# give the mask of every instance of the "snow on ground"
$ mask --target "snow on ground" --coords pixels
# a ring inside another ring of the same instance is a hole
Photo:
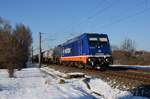
[[[118,89],[114,89],[112,88],[105,82],[100,79],[94,78],[91,77],[86,75],[87,78],[91,78],[89,82],[87,83],[90,85],[91,89],[86,88],[88,87],[83,82],[84,77],[83,79],[76,79],[66,80],[68,84],[69,84],[79,87],[79,86],[81,87],[85,87],[85,90],[89,93],[93,95],[97,98],[100,99],[98,98],[103,99],[147,99],[147,98],[135,96],[133,96],[130,92],[126,91],[122,91]],[[43,70],[47,71],[52,71],[48,73],[52,74],[59,75],[60,78],[60,76],[65,78],[68,75],[81,75],[85,73],[76,72],[72,73],[69,73],[65,74],[58,71],[56,71],[47,67],[43,68]],[[98,93],[102,95],[100,96],[94,95],[93,92],[97,92]]]
[[[126,91],[122,91],[118,89],[114,89],[110,87],[107,83],[102,81],[103,80],[97,79],[96,78],[90,81],[91,90],[93,90],[93,91],[101,93],[101,94],[104,98],[105,99],[147,99],[147,98],[135,96],[133,96],[130,92]]]
[[[94,97],[88,93],[89,92],[84,91],[84,89],[76,87],[70,84],[59,84],[58,81],[53,79],[54,78],[50,76],[43,73],[37,68],[30,68],[28,69],[24,69],[21,71],[17,71],[15,74],[15,78],[8,78],[8,75],[6,70],[1,70],[0,77],[0,99],[79,99],[77,98],[86,99],[91,99]],[[6,74],[6,76],[2,76],[5,74]]]
[[[95,98],[102,99],[147,99],[143,97],[138,97],[132,96],[131,92],[121,91],[120,90],[111,88],[107,83],[102,81],[101,79],[91,78],[91,80],[87,83],[90,85],[91,89],[87,88],[87,86],[83,81],[84,78],[70,79],[66,79],[61,77],[60,75],[67,75],[62,73],[61,73],[58,71],[54,71],[53,69],[49,69],[45,67],[46,68],[42,68],[42,71],[40,69],[36,68],[32,68],[24,69],[20,71],[16,71],[15,73],[15,77],[13,78],[8,78],[8,74],[6,70],[4,69],[2,70],[1,68],[0,73],[0,99],[97,99]],[[59,84],[60,79],[64,79],[65,83],[63,84]],[[96,92],[100,94],[100,96],[92,93],[95,92]],[[49,73],[42,72],[43,71],[49,71]]]

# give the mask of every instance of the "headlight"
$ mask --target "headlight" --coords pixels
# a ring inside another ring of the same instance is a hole
[[[106,58],[106,61],[109,62],[109,59]]]

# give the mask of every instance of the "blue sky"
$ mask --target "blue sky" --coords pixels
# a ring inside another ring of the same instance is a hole
[[[34,48],[38,48],[38,32],[43,32],[42,37],[43,41],[42,45],[44,49],[52,47],[64,42],[65,41],[78,35],[85,32],[90,32],[105,33],[109,35],[111,45],[120,45],[122,41],[126,38],[133,39],[136,43],[138,50],[146,50],[150,51],[150,44],[149,46],[150,38],[150,0],[0,0],[0,17],[10,20],[13,25],[17,23],[22,23],[30,27],[31,31],[32,29],[34,43],[33,44]]]

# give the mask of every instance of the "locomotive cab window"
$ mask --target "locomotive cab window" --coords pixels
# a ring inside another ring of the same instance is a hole
[[[94,46],[98,44],[98,38],[94,37],[90,37],[92,38],[89,38],[89,42],[91,46]]]
[[[105,37],[100,37],[99,39],[100,43],[102,43],[106,44],[108,41],[109,40]]]

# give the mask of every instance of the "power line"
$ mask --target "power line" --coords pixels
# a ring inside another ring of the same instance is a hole
[[[98,11],[94,14],[88,17],[82,22],[79,24],[83,23],[83,22],[93,18],[98,15],[102,13],[113,6],[119,1],[121,0],[115,0],[115,1],[109,4],[109,5],[102,9]]]
[[[128,19],[132,17],[134,17],[143,13],[149,10],[150,10],[150,6],[149,8],[146,8],[133,14],[127,16],[119,19],[115,21],[105,25],[101,26],[101,27],[105,28],[113,25],[114,24],[121,22]]]
[[[84,17],[80,19],[79,22],[76,23],[72,23],[68,25],[63,29],[67,31],[68,29],[69,31],[68,27],[72,28],[73,27],[72,24],[76,24],[76,25],[86,19],[88,18],[86,17],[87,18]],[[93,12],[94,10],[99,8],[99,6],[103,5],[106,1],[107,0],[102,0],[102,2],[98,3],[98,7],[97,5],[94,9],[92,9],[88,12]],[[89,17],[90,17],[90,16],[89,15]]]
[[[127,12],[131,11],[131,8],[132,10],[135,6],[139,7],[139,6],[144,4],[145,6],[145,1],[140,2],[137,3],[133,6],[128,8],[117,14],[118,15],[124,16],[122,15],[125,14]],[[111,19],[113,21],[112,19],[115,17],[115,18],[118,18],[118,16],[114,16],[113,18],[112,16]],[[94,28],[99,27],[97,24]],[[109,15],[108,14],[108,16],[109,16]],[[110,21],[110,23],[111,23],[111,22]],[[103,24],[103,26],[104,26],[104,25]],[[102,26],[101,25],[101,27],[102,27]]]
[[[44,44],[46,42],[51,41],[55,41],[57,39],[55,38],[51,38],[55,35],[57,34],[55,33],[43,33],[42,31],[41,36],[41,46],[42,48]],[[33,51],[35,51],[39,49],[40,48],[35,46],[39,46],[40,45],[35,45],[33,46],[37,48],[34,48]],[[44,36],[44,35],[46,35],[45,39]],[[47,47],[45,46],[44,46],[45,49]],[[42,51],[43,49],[40,50]],[[47,45],[47,44],[46,43],[46,45]]]
[[[139,11],[133,14],[127,16],[114,21],[108,24],[106,24],[102,26],[99,26],[105,28],[111,26],[112,25],[120,22],[128,19],[132,17],[136,16],[145,12],[150,9],[150,8],[146,8],[146,9],[141,10],[143,11]],[[95,17],[101,13],[105,11],[115,5],[117,1],[121,1],[119,0],[114,0],[116,1],[110,4],[106,7],[100,10],[94,14],[89,16],[85,18],[83,18],[85,19],[78,22],[80,23],[75,24],[78,26],[87,21]],[[147,0],[144,1],[146,2],[145,4],[147,7],[148,3],[147,5]],[[75,27],[71,26],[71,28],[69,30],[73,29]],[[48,38],[41,41],[44,42],[44,40],[48,40]],[[129,8],[129,10],[130,10],[130,9]],[[98,12],[99,12],[99,13],[98,14]],[[72,34],[71,33],[71,35],[72,35]]]
[[[112,25],[120,22],[128,19],[132,17],[136,16],[145,12],[149,10],[150,10],[150,8],[147,8],[148,3],[147,2],[148,1],[144,1],[147,3],[145,4],[146,8],[141,11],[139,11],[133,14],[127,16],[119,19],[108,24],[101,26],[101,27],[105,28],[111,26]],[[139,2],[141,3],[136,4],[136,6],[140,5],[144,2]],[[125,12],[131,9],[132,8],[129,8],[124,11]],[[87,17],[87,19],[89,19],[95,16],[90,16],[92,17]],[[78,25],[82,24],[82,23],[81,21]],[[110,5],[110,7],[111,7],[111,6]],[[109,8],[109,7],[108,6],[108,8]],[[123,12],[122,11],[122,13],[123,13]],[[72,34],[71,33],[71,35],[72,35]]]
[[[83,18],[85,19],[80,21],[76,24],[75,25],[75,26],[73,26],[72,26],[67,30],[69,31],[74,29],[72,28],[76,28],[74,27],[76,26],[77,27],[87,21],[93,18],[98,15],[99,15],[107,10],[113,6],[119,2],[117,1],[121,1],[120,0],[116,0],[114,1],[107,6],[102,9],[98,10],[97,12],[92,15],[88,16],[89,17]]]
[[[135,6],[133,6],[126,9],[119,13],[117,14],[122,16],[124,15],[122,14],[125,14],[127,12],[131,11],[131,9],[132,9],[136,6],[139,7],[139,6],[144,4],[144,5],[146,9],[145,1],[141,1],[143,2],[137,2],[139,3],[135,4]],[[105,24],[101,26],[96,25],[94,28],[96,28],[99,27],[97,28],[104,27],[105,29],[105,25],[107,25],[113,23],[114,21],[107,24]],[[115,19],[117,17],[118,19],[118,16],[115,16]],[[116,21],[120,20],[119,18],[118,20],[114,20]],[[128,16],[130,16],[129,14]],[[123,18],[124,18],[125,17],[123,17]],[[122,18],[121,17],[121,19],[122,19]]]
[[[70,28],[67,27],[66,34],[69,31],[72,30],[75,26],[78,26],[91,19],[94,18],[96,16],[106,11],[107,9],[111,8],[112,6],[115,5],[116,3],[121,0],[116,0],[109,4],[110,4],[102,9],[98,10],[96,13],[93,14],[93,15],[87,16],[88,17],[82,18],[82,20],[81,20],[77,23],[75,25],[74,24],[72,25],[73,24],[69,25],[70,26]],[[107,1],[106,0],[102,0],[102,2],[98,3],[101,4],[96,7],[96,9]],[[42,40],[42,42],[46,40]],[[71,33],[69,35],[72,35]],[[74,26],[73,25],[74,25]],[[67,37],[67,36],[66,36]]]
[[[55,38],[51,38],[47,37],[48,38],[44,38],[41,42],[43,43],[50,40],[52,41],[57,40]]]

